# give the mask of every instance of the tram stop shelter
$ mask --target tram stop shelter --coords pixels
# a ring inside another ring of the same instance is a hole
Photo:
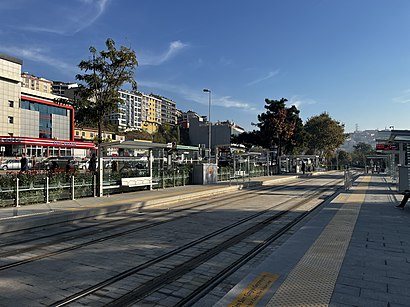
[[[389,131],[383,131],[379,132],[378,138],[376,140],[377,144],[376,147],[377,151],[383,151],[389,153],[391,157],[390,159],[391,163],[391,171],[393,179],[398,178],[397,187],[398,192],[402,193],[406,190],[410,190],[410,130],[393,130]]]
[[[280,166],[280,172],[283,173],[301,173],[302,171],[302,161],[304,161],[305,162],[307,167],[306,171],[314,171],[318,169],[319,167],[319,156],[317,155],[282,155],[284,156],[280,156],[279,160]]]
[[[199,163],[202,159],[200,155],[200,148],[191,146],[177,145],[174,143],[163,144],[146,141],[129,141],[106,142],[99,145],[102,151],[101,163],[98,165],[99,175],[99,195],[102,196],[104,190],[111,189],[117,189],[124,190],[136,187],[147,187],[151,189],[155,186],[160,186],[164,187],[164,177],[166,172],[170,169],[174,170],[182,165]]]

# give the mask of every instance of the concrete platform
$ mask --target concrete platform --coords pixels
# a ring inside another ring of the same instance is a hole
[[[322,206],[311,219],[265,261],[235,287],[216,305],[218,306],[376,306],[392,307],[397,306],[410,306],[410,204],[403,211],[394,207],[402,200],[387,178],[382,175],[368,175],[359,177],[351,190],[342,193],[329,203]]]
[[[192,185],[161,189],[148,190],[119,194],[114,194],[107,197],[80,198],[78,199],[28,205],[17,207],[12,207],[0,208],[0,233],[4,234],[9,232],[26,230],[30,232],[30,228],[43,226],[54,223],[69,222],[75,219],[116,212],[121,210],[134,209],[138,209],[142,210],[148,207],[168,203],[170,204],[179,201],[193,199],[206,196],[210,196],[235,191],[239,189],[268,184],[284,182],[299,177],[295,175],[278,175],[269,177],[267,176],[229,182],[225,182],[209,185]]]

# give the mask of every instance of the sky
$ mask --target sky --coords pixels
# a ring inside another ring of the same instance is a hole
[[[410,129],[410,0],[289,0],[285,1],[273,0],[136,0],[0,0],[0,52],[23,60],[23,71],[54,81],[75,82],[79,61],[90,58],[89,47],[93,46],[100,50],[105,49],[106,38],[113,38],[117,47],[124,46],[134,49],[139,64],[134,73],[140,92],[159,94],[175,101],[178,109],[185,111],[192,110],[202,115],[208,115],[208,93],[203,92],[204,87],[211,90],[211,121],[233,121],[247,130],[256,129],[251,123],[257,123],[257,115],[264,112],[265,99],[288,99],[288,106],[297,105],[303,122],[326,111],[334,119],[344,124],[346,132],[370,129]]]

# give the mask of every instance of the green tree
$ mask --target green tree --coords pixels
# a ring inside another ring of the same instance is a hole
[[[362,167],[366,166],[366,156],[370,155],[375,154],[375,151],[371,145],[363,142],[360,142],[356,145],[354,145],[354,150],[352,154],[353,163],[357,166]]]
[[[118,90],[126,83],[131,84],[134,91],[136,89],[136,83],[133,77],[135,68],[139,65],[134,51],[126,47],[122,46],[117,50],[115,43],[112,39],[107,39],[105,44],[107,49],[98,52],[95,47],[90,47],[91,58],[81,61],[78,66],[85,73],[76,75],[76,79],[81,82],[78,92],[78,98],[75,102],[76,116],[76,121],[86,123],[89,125],[96,125],[98,129],[98,143],[102,143],[102,131],[106,117],[116,111],[121,101],[119,97]]]
[[[346,138],[344,131],[344,125],[337,121],[331,118],[328,113],[323,113],[317,116],[314,116],[308,119],[304,126],[306,140],[306,145],[309,153],[318,155],[322,158],[329,160],[333,157],[336,149],[343,144]]]
[[[303,132],[303,123],[299,116],[300,111],[295,106],[287,107],[286,106],[287,99],[283,98],[279,100],[275,100],[265,99],[265,106],[266,112],[262,113],[258,115],[258,123],[254,124],[260,129],[249,132],[246,132],[232,138],[232,142],[242,144],[249,148],[252,146],[261,146],[271,150],[276,147],[277,149],[278,156],[282,155],[282,153],[293,153],[298,146],[301,146],[303,139],[301,136]]]
[[[332,164],[336,165],[338,168],[339,169],[343,169],[345,165],[346,166],[350,166],[352,162],[352,156],[349,152],[342,150],[337,150],[336,153],[335,157],[332,160]]]
[[[240,144],[244,145],[247,149],[251,148],[253,146],[258,146],[263,143],[262,142],[260,138],[260,132],[256,130],[252,130],[254,131],[240,133],[240,134],[231,136],[231,143],[236,144]]]
[[[178,127],[174,126],[172,126],[168,123],[163,123],[165,124],[160,125],[158,130],[153,136],[153,138],[154,142],[159,143],[169,143],[176,142],[178,145],[180,142],[180,136]]]
[[[265,106],[266,111],[258,116],[258,123],[255,125],[259,128],[261,145],[266,148],[271,149],[276,146],[278,151],[278,156],[282,155],[284,149],[286,149],[286,153],[290,151],[296,144],[295,132],[302,127],[302,122],[299,116],[300,111],[295,106],[287,107],[286,106],[287,99],[282,98],[279,100],[275,100],[265,99]]]
[[[135,130],[133,131],[129,131],[125,133],[125,139],[128,140],[147,140],[151,141],[152,139],[152,135],[146,131],[142,130]]]

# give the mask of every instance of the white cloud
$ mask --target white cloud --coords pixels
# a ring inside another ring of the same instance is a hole
[[[410,89],[407,89],[402,92],[400,96],[394,97],[393,100],[396,103],[405,104],[410,103]]]
[[[139,81],[138,85],[160,90],[171,92],[177,94],[182,97],[186,100],[195,102],[199,104],[206,105],[209,103],[208,96],[203,93],[202,89],[193,89],[188,87],[184,85],[178,85],[147,81]],[[212,105],[227,108],[232,108],[241,109],[247,111],[256,111],[255,107],[248,103],[232,99],[232,97],[228,96],[217,96],[212,93]]]
[[[159,55],[145,55],[140,53],[139,60],[140,65],[150,65],[155,66],[160,65],[174,57],[184,49],[189,46],[189,45],[178,40],[179,41],[174,41],[169,44],[168,50],[163,53]]]
[[[104,12],[110,0],[77,0],[77,4],[70,3],[66,5],[61,5],[56,9],[52,10],[48,15],[48,18],[38,19],[38,25],[28,24],[22,27],[18,26],[19,29],[34,32],[45,32],[63,35],[71,35],[79,32],[92,25]]]
[[[269,79],[275,76],[275,75],[279,74],[279,70],[277,68],[277,70],[269,72],[268,75],[267,75],[263,77],[252,81],[247,84],[247,86],[251,86],[257,84],[261,82]]]
[[[228,96],[224,96],[222,97],[215,97],[217,98],[213,100],[213,103],[220,106],[228,108],[235,108],[252,111],[256,110],[255,108],[248,103],[242,102],[237,100],[233,100],[232,97]]]
[[[67,73],[67,75],[72,75],[79,71],[76,66],[67,63],[59,60],[48,55],[46,53],[43,49],[39,48],[30,48],[10,47],[6,47],[0,46],[0,51],[7,53],[20,58],[24,61],[27,60],[43,63],[56,69]]]
[[[289,105],[295,105],[300,111],[300,107],[303,105],[312,105],[317,104],[317,101],[316,101],[312,99],[303,97],[304,96],[295,95],[290,98],[287,103]]]

